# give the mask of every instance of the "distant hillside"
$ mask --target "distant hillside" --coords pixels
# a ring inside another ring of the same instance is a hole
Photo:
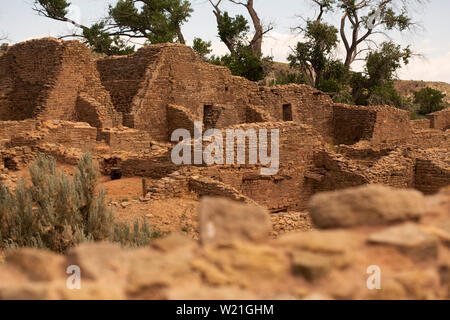
[[[423,88],[428,87],[438,90],[445,94],[444,101],[445,103],[450,104],[450,83],[440,82],[421,81],[409,80],[400,80],[396,81],[394,85],[401,95],[407,97],[413,97],[413,93]]]

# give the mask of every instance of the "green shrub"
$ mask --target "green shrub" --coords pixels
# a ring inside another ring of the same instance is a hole
[[[418,104],[419,108],[418,113],[423,115],[439,111],[445,108],[443,103],[443,99],[446,95],[439,91],[428,87],[426,87],[414,93],[414,102]]]
[[[22,179],[12,193],[5,185],[0,183],[0,248],[30,247],[45,248],[58,252],[64,252],[69,248],[84,241],[100,241],[107,240],[120,243],[124,245],[138,246],[148,244],[151,239],[161,235],[157,232],[152,232],[146,221],[140,222],[136,221],[132,229],[126,224],[115,222],[112,211],[107,209],[105,201],[105,192],[97,186],[98,170],[92,159],[89,153],[82,156],[73,177],[69,177],[62,171],[56,170],[56,162],[52,157],[40,154],[29,168],[31,179],[31,185],[27,187]]]

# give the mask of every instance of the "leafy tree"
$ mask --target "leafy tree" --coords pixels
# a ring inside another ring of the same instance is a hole
[[[288,84],[294,83],[295,84],[306,84],[308,80],[306,78],[303,73],[296,72],[282,71],[277,74],[276,77],[269,82],[269,86]]]
[[[433,89],[429,87],[426,87],[414,93],[414,102],[420,106],[418,113],[423,115],[431,113],[442,110],[445,108],[443,101],[445,94],[437,90]]]
[[[352,77],[351,81],[353,98],[356,103],[366,105],[370,105],[389,104],[404,109],[408,107],[407,101],[397,92],[393,86],[393,82],[396,77],[396,72],[403,64],[407,65],[412,53],[408,46],[402,50],[401,46],[397,45],[392,42],[383,42],[379,50],[371,52],[366,56],[366,63],[364,73],[355,73]]]
[[[380,85],[392,81],[396,76],[396,71],[403,65],[407,65],[411,57],[412,53],[409,47],[402,49],[400,45],[397,45],[392,42],[383,42],[381,45],[379,50],[370,52],[367,56],[366,61],[366,71],[371,85]]]
[[[252,81],[258,81],[263,79],[266,75],[265,66],[271,64],[272,61],[271,58],[262,58],[259,56],[255,56],[249,47],[243,46],[236,48],[236,54],[227,54],[221,57],[213,56],[209,61],[213,64],[224,66],[228,67],[231,71],[233,75],[241,76],[246,78]]]
[[[228,12],[223,12],[220,7],[223,0],[216,0],[218,1],[209,0],[214,9],[214,13],[216,17],[219,38],[227,47],[230,53],[220,57],[213,56],[210,60],[211,63],[228,67],[234,75],[242,76],[250,80],[255,81],[263,79],[272,60],[267,57],[263,57],[261,49],[262,47],[263,36],[268,32],[272,30],[271,26],[264,28],[258,15],[255,9],[253,0],[247,0],[243,2],[232,0],[228,0],[235,4],[244,6],[247,10],[252,20],[254,31],[253,37],[250,37],[250,26],[248,20],[242,15],[230,16]]]
[[[346,51],[346,56],[343,64],[348,68],[356,60],[361,59],[360,55],[367,50],[375,43],[375,35],[380,34],[384,35],[388,32],[395,30],[402,32],[410,29],[417,24],[412,19],[410,12],[410,6],[416,3],[422,4],[427,0],[384,0],[380,1],[376,0],[311,0],[319,9],[319,14],[317,20],[322,21],[324,13],[331,12],[336,12],[340,17],[339,34]]]
[[[207,56],[212,53],[211,44],[212,46],[211,41],[205,41],[200,38],[194,38],[192,47],[193,49],[202,59],[207,60]]]
[[[299,68],[301,72],[307,76],[309,85],[316,87],[319,84],[323,77],[325,70],[331,59],[330,55],[335,48],[338,42],[337,35],[337,29],[330,25],[316,21],[308,20],[306,26],[302,31],[306,41],[297,43],[295,50],[288,57],[291,67]]]
[[[236,50],[237,46],[242,46],[245,41],[247,47],[252,51],[254,56],[260,56],[262,51],[262,44],[264,35],[271,31],[274,28],[271,25],[264,27],[254,7],[254,0],[236,1],[238,0],[227,0],[231,3],[245,7],[252,21],[254,29],[254,33],[250,41],[247,40],[250,29],[248,22],[241,14],[233,18],[229,16],[227,12],[222,12],[220,6],[223,0],[209,0],[214,10],[219,31],[219,35],[221,40],[228,48],[231,54],[237,54]]]
[[[65,0],[34,0],[34,10],[40,15],[56,20],[71,23],[80,30],[76,33],[64,35],[60,37],[77,37],[83,39],[94,51],[110,55],[115,54],[128,54],[134,51],[134,46],[127,45],[128,40],[143,39],[149,43],[179,42],[186,43],[180,28],[189,18],[193,11],[188,0],[118,0],[116,4],[108,6],[108,15],[104,18],[90,26],[86,26],[77,21],[71,20],[68,16],[68,10],[71,4]]]

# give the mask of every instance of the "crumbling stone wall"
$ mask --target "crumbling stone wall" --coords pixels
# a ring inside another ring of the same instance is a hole
[[[414,187],[426,194],[432,194],[437,192],[442,188],[450,185],[450,150],[448,149],[432,149],[425,151],[420,151],[416,158],[415,177],[415,183]]]
[[[98,60],[97,64],[101,76],[102,82],[110,92],[117,110],[124,112],[124,125],[131,127],[148,131],[155,140],[167,141],[169,137],[167,115],[167,106],[170,104],[182,106],[191,112],[195,120],[202,121],[204,106],[221,104],[233,106],[234,110],[241,122],[245,122],[245,106],[248,101],[248,90],[257,90],[257,84],[238,77],[232,77],[230,72],[227,68],[214,66],[203,62],[189,47],[176,44],[159,44],[140,49],[135,54],[125,57],[111,57]]]
[[[98,127],[110,127],[121,123],[120,116],[114,109],[108,93],[103,87],[99,79],[99,75],[91,58],[89,48],[77,41],[62,41],[50,38],[26,41],[12,46],[0,59],[0,120],[20,120],[32,118],[45,119],[53,119],[73,121],[84,121]]]
[[[333,107],[333,122],[334,144],[354,144],[362,140],[370,141],[372,145],[379,145],[400,144],[405,142],[411,137],[411,126],[408,112],[394,107],[386,106],[353,106],[342,104],[335,104]]]
[[[270,129],[279,129],[279,170],[273,175],[261,175],[261,168],[264,166],[259,163],[255,165],[243,164],[225,165],[199,166],[199,175],[211,178],[224,183],[234,188],[247,197],[268,208],[272,211],[300,210],[305,208],[307,200],[314,193],[313,184],[304,177],[314,167],[313,163],[314,153],[323,148],[323,141],[317,131],[311,127],[293,122],[261,122],[263,123],[243,124],[223,129],[224,134],[226,129],[241,129],[245,131],[254,128],[258,134],[258,129],[267,129],[269,134],[268,139],[270,144]],[[249,150],[258,146],[246,142],[245,149],[246,159],[248,159]],[[237,144],[233,153],[237,156]],[[271,151],[269,147],[269,156]]]
[[[324,136],[331,136],[332,102],[330,97],[306,85],[293,85],[270,87],[260,87],[255,83],[240,77],[232,76],[227,68],[215,66],[204,62],[187,46],[176,44],[159,44],[140,49],[135,54],[125,57],[111,57],[99,59],[97,64],[104,86],[108,89],[117,110],[124,114],[124,125],[149,132],[154,140],[166,141],[171,133],[168,129],[173,129],[174,115],[186,117],[172,112],[175,110],[167,105],[177,105],[189,111],[191,120],[209,122],[217,128],[223,128],[236,124],[265,120],[283,121],[283,106],[291,106],[292,120],[312,125]],[[260,115],[256,115],[249,106],[261,106]]]
[[[100,140],[104,141],[110,148],[110,152],[120,151],[125,152],[135,152],[133,153],[143,152],[151,150],[152,142],[149,136],[148,132],[123,127],[121,128],[108,128],[100,130]]]
[[[175,130],[180,129],[185,129],[189,131],[192,137],[194,134],[194,124],[195,118],[193,114],[187,109],[181,106],[169,104],[167,108],[167,116],[168,128],[169,140],[171,135]]]
[[[429,114],[428,113],[427,118],[430,122],[431,126],[431,128],[443,130],[450,129],[450,108],[448,108],[443,110]]]
[[[416,119],[418,120],[413,120],[411,121],[412,129],[415,130],[426,130],[431,128],[431,124],[430,119]]]
[[[287,121],[291,120],[283,114],[284,107],[290,109],[293,121],[309,125],[315,128],[327,141],[332,137],[332,101],[330,97],[322,92],[316,89],[306,85],[288,84],[290,85],[280,85],[272,87],[260,87],[256,93],[252,92],[251,101],[253,105],[259,105],[264,106],[264,110],[276,121]]]
[[[323,177],[315,182],[315,192],[327,191],[346,188],[360,185],[377,183],[399,188],[406,188],[414,186],[414,175],[415,163],[414,158],[410,149],[400,148],[391,151],[387,150],[359,149],[358,152],[351,152],[347,147],[344,151],[345,156],[328,149],[318,152],[315,156],[315,172]]]
[[[408,141],[408,145],[409,144],[417,148],[423,149],[436,148],[448,148],[450,145],[450,131],[444,131],[433,129],[426,130],[414,131],[411,137]]]

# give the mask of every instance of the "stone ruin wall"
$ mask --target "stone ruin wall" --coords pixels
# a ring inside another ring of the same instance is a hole
[[[419,151],[416,157],[415,179],[415,183],[414,187],[426,194],[432,194],[437,192],[442,188],[450,184],[450,148],[444,149],[432,149],[424,151]]]
[[[411,135],[411,126],[408,112],[393,107],[385,106],[373,106],[369,107],[359,106],[353,106],[342,104],[335,104],[333,107],[333,116],[334,144],[344,144],[351,145],[363,140],[369,141],[374,145],[397,145],[407,142]]]
[[[53,119],[72,121],[84,121],[98,127],[110,127],[118,125],[121,121],[120,116],[114,109],[108,93],[103,87],[99,79],[99,75],[91,58],[89,48],[77,41],[61,41],[51,38],[32,40],[12,46],[0,59],[0,120],[22,120],[31,118],[48,120]]]
[[[120,167],[124,175],[163,178],[181,170],[183,186],[198,188],[220,190],[231,196],[233,190],[266,206],[273,211],[302,210],[310,196],[316,192],[378,182],[401,188],[414,186],[425,192],[434,192],[448,181],[448,172],[443,162],[414,156],[403,148],[396,149],[396,145],[409,145],[413,148],[448,148],[449,133],[442,130],[448,113],[444,110],[426,121],[409,121],[408,112],[385,106],[364,107],[333,104],[329,97],[312,88],[302,85],[263,87],[239,77],[231,76],[229,70],[202,62],[188,47],[170,44],[150,46],[128,57],[110,57],[96,61],[101,77],[92,69],[90,56],[80,64],[88,66],[78,67],[72,56],[84,57],[87,49],[77,42],[60,42],[52,39],[24,43],[31,47],[49,42],[50,52],[56,52],[55,61],[62,61],[53,68],[39,69],[40,64],[30,64],[31,81],[23,85],[25,75],[14,77],[8,76],[0,81],[0,116],[9,108],[5,107],[17,92],[30,92],[35,84],[40,88],[46,88],[55,81],[70,81],[67,91],[61,86],[53,85],[44,93],[48,96],[32,96],[33,101],[22,101],[22,107],[34,104],[43,106],[34,117],[66,117],[76,121],[89,118],[89,124],[64,121],[44,121],[30,120],[0,123],[0,143],[13,151],[2,153],[3,164],[12,168],[26,165],[39,150],[55,155],[59,160],[75,163],[81,152],[92,151],[99,160],[103,173],[108,174],[112,167]],[[239,165],[235,166],[188,166],[180,168],[172,163],[170,156],[172,146],[165,143],[174,129],[181,128],[192,130],[193,121],[207,121],[204,127],[227,128],[281,128],[280,171],[274,176],[260,176],[260,166]],[[106,118],[114,125],[123,113],[123,124],[135,128],[104,128]],[[8,73],[4,59],[12,59],[9,51],[0,60],[0,73]],[[119,116],[109,116],[108,107],[113,101]],[[44,104],[52,94],[59,97],[58,104]],[[54,76],[56,80],[36,76],[39,72]],[[192,176],[198,175],[202,178],[190,183]],[[60,103],[69,105],[59,112]],[[31,59],[29,54],[23,54],[23,59]]]
[[[109,90],[117,110],[124,113],[124,125],[149,132],[154,140],[167,141],[173,128],[188,121],[204,121],[207,127],[223,128],[231,125],[266,120],[280,121],[289,120],[283,112],[284,108],[289,108],[292,120],[315,126],[325,136],[331,136],[332,103],[331,99],[317,90],[305,85],[291,85],[271,87],[260,87],[255,83],[240,77],[232,76],[227,68],[215,66],[204,62],[188,47],[175,44],[159,44],[138,50],[135,54],[125,57],[111,57],[99,59],[97,65],[100,72],[103,85]],[[179,106],[183,112],[169,106]]]
[[[413,120],[411,121],[412,129],[415,130],[426,130],[431,128],[431,121],[428,119],[416,119],[418,120]]]
[[[316,130],[309,126],[291,122],[273,122],[269,123],[257,123],[237,125],[222,129],[224,142],[224,149],[223,153],[225,156],[225,132],[230,129],[247,131],[254,129],[257,135],[260,129],[268,129],[268,140],[270,144],[270,129],[280,129],[279,162],[280,166],[278,172],[273,175],[261,175],[261,168],[266,167],[259,163],[254,165],[248,164],[249,153],[252,150],[258,153],[258,139],[254,145],[247,138],[245,148],[246,164],[237,164],[238,147],[235,143],[234,150],[235,164],[213,165],[198,165],[193,167],[193,171],[190,175],[196,175],[206,177],[229,186],[236,190],[244,196],[251,199],[273,211],[301,210],[305,208],[307,199],[313,194],[312,184],[304,177],[313,167],[313,154],[322,148],[323,142]],[[271,154],[270,147],[267,154]],[[210,145],[207,141],[204,146]]]
[[[245,106],[248,102],[248,91],[258,89],[256,84],[237,77],[232,77],[228,69],[214,66],[203,62],[189,47],[175,44],[161,44],[144,48],[127,57],[116,57],[100,59],[97,62],[103,84],[111,92],[116,105],[119,111],[125,110],[124,124],[137,129],[148,131],[155,140],[165,141],[169,139],[167,112],[167,106],[171,104],[178,105],[187,109],[194,120],[203,121],[203,107],[210,105],[228,105],[232,106],[227,115],[233,119],[225,125],[245,122]],[[137,71],[133,68],[139,69],[140,73],[132,78],[140,81],[124,79],[119,78],[128,76],[122,75],[116,80],[118,74],[123,74],[129,72],[135,75]],[[129,84],[138,88],[133,91],[128,89]]]
[[[450,129],[450,108],[448,108],[443,110],[429,114],[426,116],[430,123],[431,128],[435,129],[444,130]]]
[[[252,94],[251,101],[252,105],[263,106],[264,111],[275,121],[287,121],[291,120],[295,122],[307,124],[315,128],[328,142],[332,136],[332,108],[333,102],[329,96],[316,89],[306,85],[288,84],[290,85],[281,85],[273,87],[260,87],[256,94]],[[292,118],[289,119],[290,114]]]

